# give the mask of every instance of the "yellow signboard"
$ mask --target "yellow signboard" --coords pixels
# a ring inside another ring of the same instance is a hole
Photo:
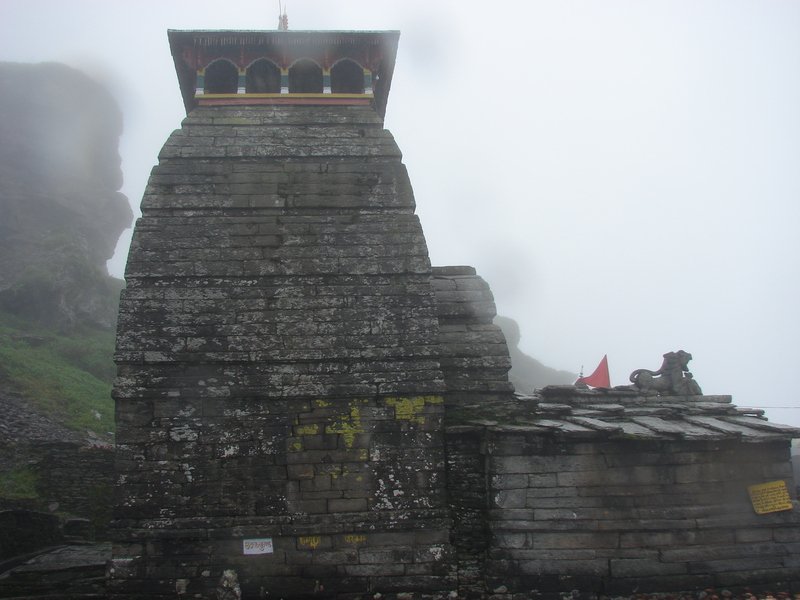
[[[758,514],[765,514],[787,510],[791,510],[793,507],[785,481],[780,480],[749,486],[748,490],[754,510]]]

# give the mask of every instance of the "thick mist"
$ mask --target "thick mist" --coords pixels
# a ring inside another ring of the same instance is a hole
[[[520,350],[559,370],[590,372],[607,353],[613,384],[624,384],[633,368],[659,368],[662,353],[683,348],[693,354],[692,371],[706,394],[732,394],[738,405],[768,407],[769,419],[800,426],[800,404],[791,390],[800,352],[793,340],[800,335],[800,317],[795,307],[800,257],[800,170],[800,3],[757,1],[621,2],[349,2],[336,4],[297,0],[288,7],[290,29],[399,29],[402,33],[386,121],[405,155],[433,265],[472,264],[492,286],[499,311],[520,323]],[[121,151],[125,193],[136,208],[161,145],[184,116],[166,36],[166,29],[272,29],[277,25],[277,4],[197,1],[114,3],[7,0],[0,5],[0,61],[64,61],[105,82],[122,106],[124,125]],[[128,239],[124,235],[109,270],[121,276]]]

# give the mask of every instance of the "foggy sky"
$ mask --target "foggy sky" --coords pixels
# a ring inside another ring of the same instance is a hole
[[[499,312],[520,322],[523,350],[555,368],[590,372],[607,352],[613,384],[624,384],[634,368],[659,368],[662,353],[683,348],[693,354],[692,371],[706,394],[732,394],[738,406],[795,408],[766,410],[771,420],[800,426],[800,403],[794,389],[800,360],[798,298],[800,259],[800,2],[773,0],[475,2],[465,1],[289,1],[289,29],[400,29],[402,35],[385,121],[405,155],[433,265],[470,264],[491,284]],[[126,122],[121,148],[126,193],[136,211],[157,152],[184,115],[166,35],[166,29],[275,29],[278,2],[141,0],[135,2],[6,0],[0,1],[0,61],[65,61],[104,82],[120,102]],[[129,236],[124,237],[109,268],[114,275],[122,275]]]

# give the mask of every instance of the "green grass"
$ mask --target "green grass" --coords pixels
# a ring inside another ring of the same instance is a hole
[[[66,334],[47,329],[16,317],[0,310],[0,381],[23,394],[38,411],[48,415],[72,429],[82,432],[90,430],[103,437],[113,430],[114,425],[111,386],[115,371],[113,362],[114,332],[95,329],[85,329]]]
[[[10,471],[0,473],[0,489],[2,497],[6,499],[31,499],[39,497],[36,488],[37,476],[30,468],[20,468]]]

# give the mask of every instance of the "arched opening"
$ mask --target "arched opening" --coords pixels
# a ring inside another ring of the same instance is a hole
[[[205,75],[204,92],[208,94],[233,94],[237,93],[238,83],[238,71],[235,65],[228,61],[223,59],[219,59],[211,63],[205,70]]]
[[[289,70],[289,93],[323,93],[323,81],[322,70],[314,61],[307,59],[302,59],[293,64]]]
[[[346,59],[336,63],[331,70],[331,87],[332,93],[343,93],[364,94],[364,79],[363,68],[353,61]]]
[[[281,82],[280,81],[280,69],[273,63],[266,59],[259,59],[249,66],[246,73],[246,93],[280,93]]]

